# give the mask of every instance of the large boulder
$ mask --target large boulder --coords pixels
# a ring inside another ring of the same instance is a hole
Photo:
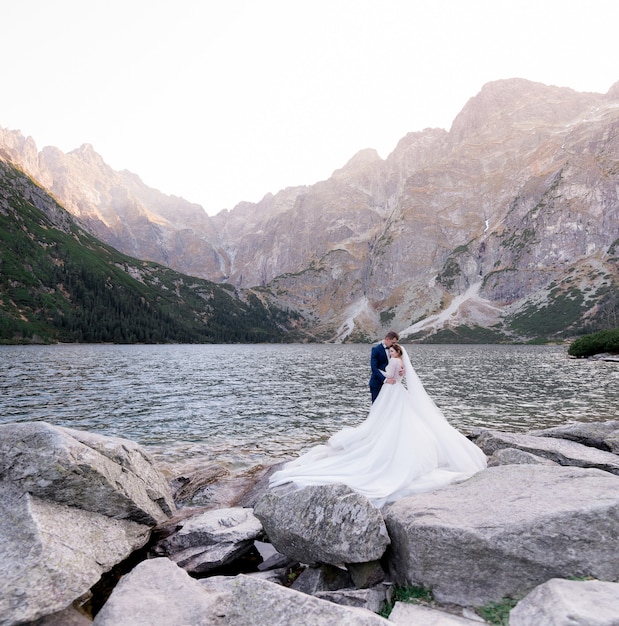
[[[205,590],[212,589],[220,594],[220,606],[225,615],[225,626],[288,626],[292,624],[296,626],[331,626],[335,624],[345,626],[386,626],[390,623],[367,609],[339,604],[302,593],[280,585],[248,575],[240,575],[223,582],[228,591],[227,602],[222,594],[222,581],[212,581],[206,578],[203,582]]]
[[[592,580],[578,581],[574,580],[552,579],[537,587],[516,605],[510,612],[509,626],[526,626],[547,624],[555,626],[617,626],[619,622],[619,583]]]
[[[144,545],[149,537],[149,527],[127,520],[121,520],[40,499],[23,492],[13,485],[0,482],[0,625],[6,626],[36,619],[42,616],[64,610],[77,598],[86,593],[100,578],[102,574],[124,559],[136,549]]]
[[[251,509],[237,507],[224,509],[211,510],[181,521],[176,532],[162,540],[153,548],[155,554],[168,557],[188,572],[195,574],[204,574],[223,566],[240,556],[252,548],[255,540],[264,534],[261,523],[254,515]]]
[[[44,422],[0,424],[0,481],[11,482],[22,491],[44,499],[119,519],[127,519],[144,524],[154,525],[169,518],[175,509],[170,487],[149,456],[141,446],[129,440],[89,433],[51,425]]]
[[[319,626],[336,624],[361,626],[388,625],[387,621],[367,610],[342,606],[292,590],[275,583],[244,575],[233,577],[212,577],[197,581],[167,558],[163,557],[144,561],[122,578],[93,622],[93,626],[117,626],[124,623],[133,626],[176,626],[183,624],[194,626],[218,625],[235,626],[286,626],[293,624],[300,626]]]
[[[489,430],[485,430],[476,438],[475,442],[489,458],[500,449],[509,448],[519,449],[555,462],[561,465],[591,468],[596,468],[619,475],[619,456],[615,454],[566,439],[560,438],[535,436]]]
[[[431,589],[439,602],[478,606],[507,597],[521,597],[536,586],[554,577],[592,576],[604,580],[619,579],[619,552],[616,545],[619,532],[619,477],[596,469],[534,465],[505,465],[486,469],[465,482],[452,485],[434,492],[414,495],[395,502],[383,511],[392,544],[387,556],[388,564],[394,582],[405,585],[421,585]]]
[[[280,488],[265,493],[255,504],[254,513],[261,521],[267,535],[277,550],[290,558],[309,565],[324,563],[335,565],[346,563],[361,563],[380,559],[390,542],[381,512],[371,504],[368,499],[344,485],[308,486],[300,490]]]
[[[119,581],[108,600],[94,619],[93,626],[117,626],[121,625],[142,626],[177,626],[181,625],[204,626],[228,623],[223,619],[220,596],[206,592],[198,581],[190,577],[188,573],[166,558],[162,557],[143,561]]]

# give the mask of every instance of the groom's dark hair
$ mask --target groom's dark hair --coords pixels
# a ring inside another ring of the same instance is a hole
[[[399,339],[399,335],[397,332],[393,331],[388,331],[385,337],[385,338],[394,340],[398,341]]]

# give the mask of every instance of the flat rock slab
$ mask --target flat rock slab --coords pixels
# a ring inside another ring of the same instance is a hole
[[[516,448],[535,455],[549,459],[561,465],[601,469],[605,471],[619,475],[619,455],[575,442],[568,439],[501,432],[489,430],[483,430],[476,439],[475,443],[490,457],[499,450],[505,448]]]
[[[365,609],[343,606],[289,589],[278,584],[250,576],[223,577],[218,576],[197,581],[167,558],[161,557],[142,562],[121,580],[93,622],[93,626],[178,626],[182,625],[203,626],[220,624],[225,626],[330,626],[334,624],[356,626],[387,626],[389,622]]]
[[[548,624],[555,626],[617,626],[619,622],[619,583],[591,580],[581,581],[552,579],[536,588],[512,609],[509,620],[510,626],[526,626]]]
[[[567,439],[581,444],[598,448],[602,450],[609,451],[619,455],[619,420],[610,420],[602,422],[574,422],[546,429],[533,430],[528,432],[529,435],[559,438]]]
[[[483,620],[471,620],[467,618],[440,610],[413,603],[397,602],[394,607],[389,617],[390,622],[404,626],[480,626],[485,623]],[[533,623],[527,625],[533,626]]]
[[[386,626],[390,623],[367,609],[341,605],[296,591],[271,582],[244,575],[240,575],[228,581],[229,594],[224,623],[228,626],[301,626],[332,626],[336,624],[344,626]]]
[[[438,602],[478,606],[507,597],[522,597],[536,586],[554,577],[564,578],[590,576],[605,580],[619,579],[619,477],[599,470],[571,467],[535,465],[507,465],[485,469],[465,482],[428,493],[407,497],[387,507],[383,514],[393,543],[386,557],[394,583],[408,585],[421,585],[431,589]]]

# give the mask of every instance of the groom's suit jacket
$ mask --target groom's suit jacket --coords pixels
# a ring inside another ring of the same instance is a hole
[[[372,388],[378,388],[382,387],[385,377],[380,370],[385,371],[389,361],[384,344],[381,342],[372,348],[370,360],[371,368],[371,375],[369,385]]]

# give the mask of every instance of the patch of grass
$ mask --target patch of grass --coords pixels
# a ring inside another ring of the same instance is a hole
[[[446,261],[441,272],[437,275],[437,282],[447,289],[453,288],[455,283],[456,278],[462,274],[461,268],[456,258],[449,257]]]
[[[549,337],[561,332],[573,324],[579,321],[586,308],[585,299],[582,293],[577,288],[560,294],[558,289],[549,294],[551,301],[545,306],[531,305],[513,317],[510,322],[510,327],[515,331],[526,335],[532,338]]]
[[[510,598],[505,598],[499,602],[492,602],[476,609],[476,612],[485,620],[490,624],[497,626],[509,626],[509,614],[512,608],[516,605],[518,601]]]
[[[385,326],[386,325],[395,317],[395,312],[393,308],[393,307],[390,308],[386,310],[380,312],[380,319],[381,325]]]
[[[428,589],[421,586],[406,586],[394,585],[392,598],[390,603],[385,604],[379,615],[385,618],[388,618],[396,602],[421,603],[428,604],[432,604],[434,600],[431,590]]]
[[[477,326],[467,326],[464,325],[456,327],[443,329],[426,338],[422,339],[421,343],[458,344],[482,344],[511,343],[511,340],[503,333],[499,330],[495,330],[491,328],[485,328]]]

